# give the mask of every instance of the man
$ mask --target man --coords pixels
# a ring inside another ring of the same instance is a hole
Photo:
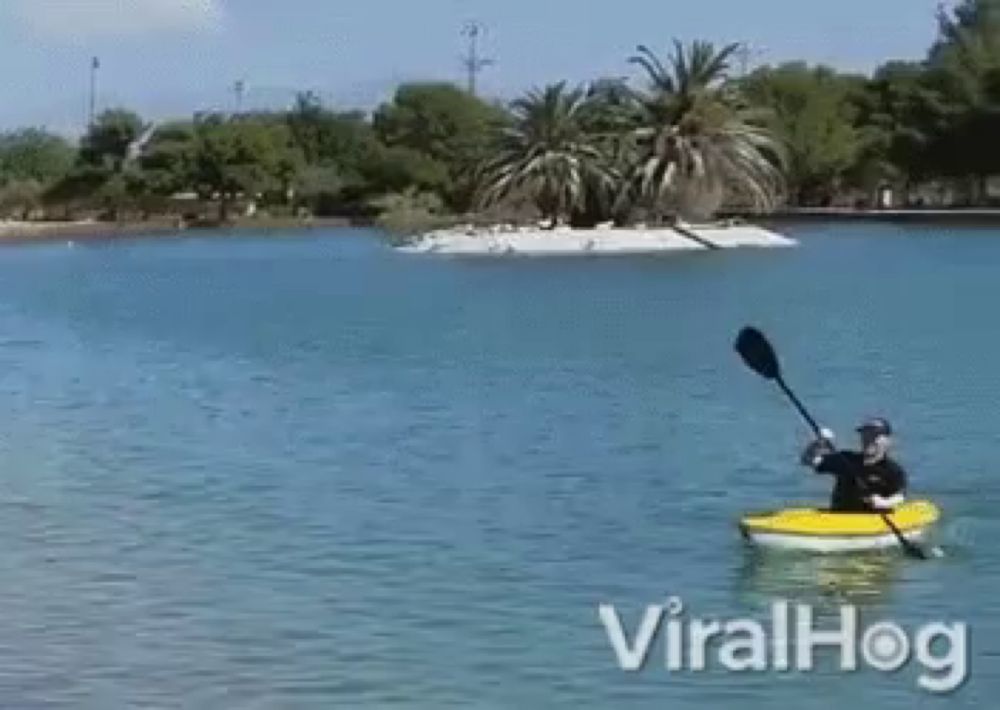
[[[802,463],[812,467],[817,473],[834,475],[836,479],[831,502],[831,510],[835,512],[871,512],[891,510],[903,503],[908,478],[903,468],[887,455],[892,444],[892,428],[887,420],[880,418],[872,418],[856,429],[861,439],[861,452],[837,451],[832,442],[832,433],[824,429],[823,438],[810,444],[803,453]]]

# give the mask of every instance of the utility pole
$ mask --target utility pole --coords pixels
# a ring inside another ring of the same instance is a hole
[[[752,47],[748,42],[741,42],[735,52],[739,60],[740,66],[740,76],[745,77],[750,70],[752,60],[759,57],[763,56],[765,52],[761,49]]]
[[[495,64],[494,60],[481,57],[479,51],[479,40],[484,31],[483,27],[479,22],[471,21],[466,24],[462,32],[463,36],[467,37],[469,42],[468,53],[462,60],[467,73],[467,87],[470,94],[475,96],[477,92],[477,85],[478,75],[485,69]]]
[[[98,72],[101,65],[98,56],[93,56],[90,65],[89,109],[88,116],[88,127],[91,128],[95,125],[96,119],[96,100]]]
[[[244,96],[246,91],[246,82],[241,79],[234,82],[233,89],[235,101],[235,115],[239,116],[242,112]]]

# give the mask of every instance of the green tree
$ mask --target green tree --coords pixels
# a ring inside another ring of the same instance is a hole
[[[196,137],[195,125],[189,121],[177,121],[163,124],[157,127],[143,146],[138,158],[138,165],[147,190],[155,195],[165,196],[191,189],[193,177]]]
[[[46,202],[63,204],[68,208],[78,206],[98,208],[115,219],[135,196],[143,183],[134,165],[140,140],[148,128],[136,113],[122,109],[114,109],[102,113],[82,138],[76,162],[72,169],[46,191]]]
[[[928,80],[941,96],[945,114],[943,127],[935,136],[933,149],[935,162],[941,173],[953,176],[968,176],[972,178],[971,200],[982,201],[985,197],[985,186],[988,176],[1000,172],[1000,151],[994,138],[1000,131],[1000,0],[962,0],[952,11],[941,8],[938,15],[939,36],[928,57]]]
[[[140,117],[133,112],[122,109],[112,109],[101,114],[83,137],[80,148],[80,160],[85,165],[101,167],[111,172],[121,172],[126,162],[130,157],[132,148],[141,137],[147,128]]]
[[[829,204],[841,186],[846,173],[855,165],[862,148],[862,137],[855,123],[857,108],[853,100],[855,92],[864,79],[839,75],[825,67],[810,68],[803,63],[792,63],[773,68],[761,68],[740,83],[751,103],[770,109],[772,131],[786,148],[788,185],[797,204]]]
[[[111,175],[103,168],[79,163],[63,177],[48,187],[43,197],[44,202],[51,206],[60,206],[64,209],[64,217],[69,218],[75,209],[83,207],[92,207],[98,192]]]
[[[373,200],[373,207],[378,211],[377,224],[381,228],[399,235],[412,234],[416,232],[424,232],[445,226],[448,222],[447,218],[442,216],[445,207],[440,197],[433,193],[422,193],[412,188],[403,192],[385,194]]]
[[[446,191],[450,184],[450,177],[446,166],[425,153],[405,146],[380,146],[372,155],[367,163],[360,168],[368,193],[377,194],[403,191],[411,187],[423,191],[435,192],[440,194]]]
[[[227,221],[233,202],[241,197],[255,201],[269,191],[286,197],[291,190],[301,157],[294,147],[290,133],[284,124],[243,118],[228,120],[218,117],[209,117],[197,123],[192,158],[192,184],[203,197],[219,199],[219,216],[221,221]]]
[[[355,112],[335,113],[331,112],[324,121],[319,164],[336,165],[345,175],[353,179],[360,175],[366,165],[383,147],[363,112]]]
[[[961,94],[967,103],[973,105],[982,99],[983,78],[1000,67],[1000,0],[962,0],[950,11],[942,5],[938,12],[938,38],[928,54],[928,62],[932,67],[945,70],[955,81],[953,88],[957,95]]]
[[[344,195],[350,184],[338,167],[331,165],[307,165],[297,174],[295,187],[297,196],[297,207],[307,209],[310,214],[323,216],[336,214],[340,211],[350,211],[350,206],[345,203]]]
[[[0,184],[9,181],[32,181],[43,184],[59,179],[67,173],[73,163],[75,151],[68,141],[61,137],[36,128],[29,128],[0,134]]]
[[[629,199],[644,199],[658,212],[669,208],[683,216],[702,218],[710,216],[728,199],[758,209],[769,209],[777,203],[783,188],[783,148],[767,126],[767,113],[749,106],[726,78],[730,62],[739,45],[732,44],[717,51],[711,43],[698,41],[686,47],[677,41],[665,65],[648,48],[641,46],[631,61],[645,70],[649,88],[635,94],[637,111],[631,135],[638,158],[631,172]]]
[[[908,186],[942,174],[944,161],[939,149],[941,137],[947,128],[950,113],[942,94],[934,85],[933,77],[923,62],[888,62],[877,69],[872,78],[853,94],[852,101],[856,110],[856,126],[860,141],[860,151],[851,176],[854,182],[869,188],[885,180],[901,182],[905,190]]]
[[[561,218],[570,218],[574,212],[587,208],[588,196],[600,197],[611,194],[616,184],[616,178],[605,155],[598,146],[594,136],[588,129],[587,113],[591,106],[583,89],[568,89],[565,83],[559,83],[529,93],[512,104],[512,124],[504,130],[494,155],[483,167],[481,205],[487,207],[512,197],[528,197],[554,228]]]
[[[285,117],[295,143],[301,151],[307,164],[337,164],[348,170],[354,169],[369,157],[378,144],[378,138],[362,112],[337,112],[326,109],[314,94],[306,92],[298,95],[295,106]]]
[[[41,206],[44,191],[41,183],[33,179],[15,179],[0,185],[0,218],[13,218],[25,220],[29,218],[34,210]]]
[[[444,168],[433,163],[430,176],[426,169],[429,160],[421,154],[412,159],[412,151],[400,148],[398,152],[383,145],[362,112],[335,112],[325,108],[315,95],[308,92],[298,95],[296,104],[286,117],[295,144],[302,153],[306,168],[298,177],[300,203],[321,214],[337,209],[352,213],[364,210],[370,196],[417,184],[439,188],[448,186]]]
[[[315,165],[321,162],[324,156],[327,138],[327,124],[330,114],[323,106],[318,96],[311,92],[300,92],[296,97],[295,104],[287,116],[286,120],[295,143],[301,151],[306,164]]]
[[[490,140],[495,128],[505,120],[504,112],[449,83],[425,83],[421,84],[405,84],[398,89],[392,102],[384,105],[377,110],[373,118],[373,126],[380,140],[390,148],[404,148],[421,153],[444,166],[451,187],[442,194],[456,209],[466,209],[473,195],[473,168],[487,156]]]

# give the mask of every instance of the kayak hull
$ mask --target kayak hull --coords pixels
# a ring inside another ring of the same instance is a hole
[[[744,539],[754,546],[782,550],[797,550],[816,553],[840,553],[887,549],[899,546],[899,540],[886,524],[882,515],[875,513],[837,513],[816,509],[791,509],[775,512],[749,515],[740,520],[739,527]],[[928,501],[907,502],[891,514],[892,521],[906,539],[916,542],[922,540],[939,517],[938,508]]]
[[[769,533],[751,533],[744,533],[744,537],[754,546],[778,550],[802,551],[822,554],[843,553],[882,550],[899,546],[899,541],[893,533],[879,536],[832,536],[816,537]],[[904,537],[913,542],[918,542],[924,538],[926,530],[904,533]]]

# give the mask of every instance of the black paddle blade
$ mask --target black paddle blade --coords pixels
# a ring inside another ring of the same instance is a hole
[[[745,327],[739,334],[735,343],[735,348],[747,366],[763,377],[770,380],[779,380],[781,376],[781,368],[776,354],[772,346],[762,332],[752,327]]]

